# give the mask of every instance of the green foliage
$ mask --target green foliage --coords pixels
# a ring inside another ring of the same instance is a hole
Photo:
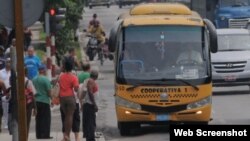
[[[46,58],[46,52],[42,50],[38,50],[40,49],[36,50],[36,55],[38,56],[42,63],[46,64],[46,62],[43,62],[47,60],[43,60]]]
[[[40,40],[44,40],[42,41],[46,40],[46,33],[44,32],[40,32],[40,36],[39,34]]]

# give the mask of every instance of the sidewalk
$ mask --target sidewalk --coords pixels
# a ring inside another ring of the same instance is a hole
[[[51,132],[51,137],[53,137],[53,139],[36,139],[35,134],[36,133],[31,133],[30,132],[28,141],[61,141],[63,138],[63,136],[61,132]],[[3,141],[10,141],[12,140],[12,136],[11,136],[7,133],[0,133],[0,140]],[[102,134],[100,137],[101,138],[96,138],[96,141],[105,141],[104,137],[103,136]],[[71,141],[75,141],[73,133],[71,133]],[[80,140],[83,141],[87,140],[86,139],[81,137],[80,135]]]

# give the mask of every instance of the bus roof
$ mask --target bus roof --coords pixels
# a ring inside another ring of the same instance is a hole
[[[191,10],[189,8],[182,4],[176,3],[150,3],[146,4],[140,4],[134,7],[130,10],[130,15],[145,15],[162,14],[168,14],[185,15],[191,15]]]
[[[201,18],[197,13],[190,10],[189,8],[182,4],[172,3],[150,3],[146,4],[140,4],[131,9],[129,14],[126,14],[126,16],[122,16],[123,21],[124,19],[123,26],[138,25],[188,25],[199,26],[203,26],[204,24]]]

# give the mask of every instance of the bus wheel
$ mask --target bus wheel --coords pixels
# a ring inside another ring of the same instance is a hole
[[[207,122],[203,121],[205,122],[194,122],[194,124],[201,125],[208,125],[210,123],[208,122]]]
[[[133,130],[136,129],[140,128],[140,124],[139,123],[135,123],[123,122],[118,122],[118,126],[120,133],[121,136],[127,136],[131,134],[130,130],[131,132],[132,128]]]
[[[126,136],[130,135],[130,128],[129,123],[119,122],[118,121],[118,126],[120,133],[121,136]]]
[[[205,121],[201,122],[188,122],[184,124],[188,124],[189,126],[189,124],[196,125],[208,125],[210,123],[208,122]]]

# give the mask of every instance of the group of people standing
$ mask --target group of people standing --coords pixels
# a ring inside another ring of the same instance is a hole
[[[79,63],[76,58],[74,49],[69,49],[69,53],[64,57],[60,75],[58,77],[57,82],[60,88],[59,96],[60,102],[60,108],[62,123],[63,141],[67,141],[70,140],[70,133],[72,130],[75,134],[75,140],[80,141],[79,133],[80,131],[80,113],[82,110],[82,119],[84,138],[85,136],[87,141],[95,141],[96,113],[98,111],[96,99],[97,98],[98,88],[96,81],[98,77],[98,72],[90,69],[90,64],[86,63]],[[36,139],[53,139],[50,135],[51,123],[51,109],[53,96],[52,89],[53,87],[51,81],[46,76],[46,65],[42,64],[39,59],[35,54],[34,48],[31,45],[27,50],[27,54],[24,58],[25,70],[25,93],[26,99],[27,131],[29,131],[31,116],[35,115],[36,131]],[[3,57],[3,61],[1,61],[1,55],[0,56],[0,68],[3,62],[3,67],[0,71],[0,88],[2,93],[1,96],[2,101],[0,105],[0,121],[2,121],[2,116],[1,112],[3,111],[10,117],[4,117],[4,128],[8,128],[11,135],[16,136],[12,139],[16,141],[18,134],[17,118],[14,125],[11,113],[8,109],[4,111],[5,103],[7,103],[17,96],[10,90],[11,86],[11,59]],[[83,70],[79,73],[74,69],[77,67]],[[5,106],[14,108],[13,104]],[[0,54],[1,54],[1,47],[0,49]],[[18,109],[15,106],[14,109]]]
[[[98,111],[97,103],[98,87],[96,81],[98,77],[98,72],[95,70],[90,70],[90,65],[87,63],[83,63],[82,66],[83,72],[77,75],[75,73],[73,70],[74,66],[76,60],[71,56],[69,56],[64,58],[63,72],[59,76],[58,82],[60,87],[60,94],[59,92],[60,100],[60,108],[63,126],[64,141],[68,141],[70,138],[70,134],[71,130],[74,132],[76,141],[80,140],[79,136],[80,122],[80,115],[79,111],[83,110],[82,111],[82,121],[84,137],[86,137],[86,141],[95,141],[96,116],[96,112]]]

